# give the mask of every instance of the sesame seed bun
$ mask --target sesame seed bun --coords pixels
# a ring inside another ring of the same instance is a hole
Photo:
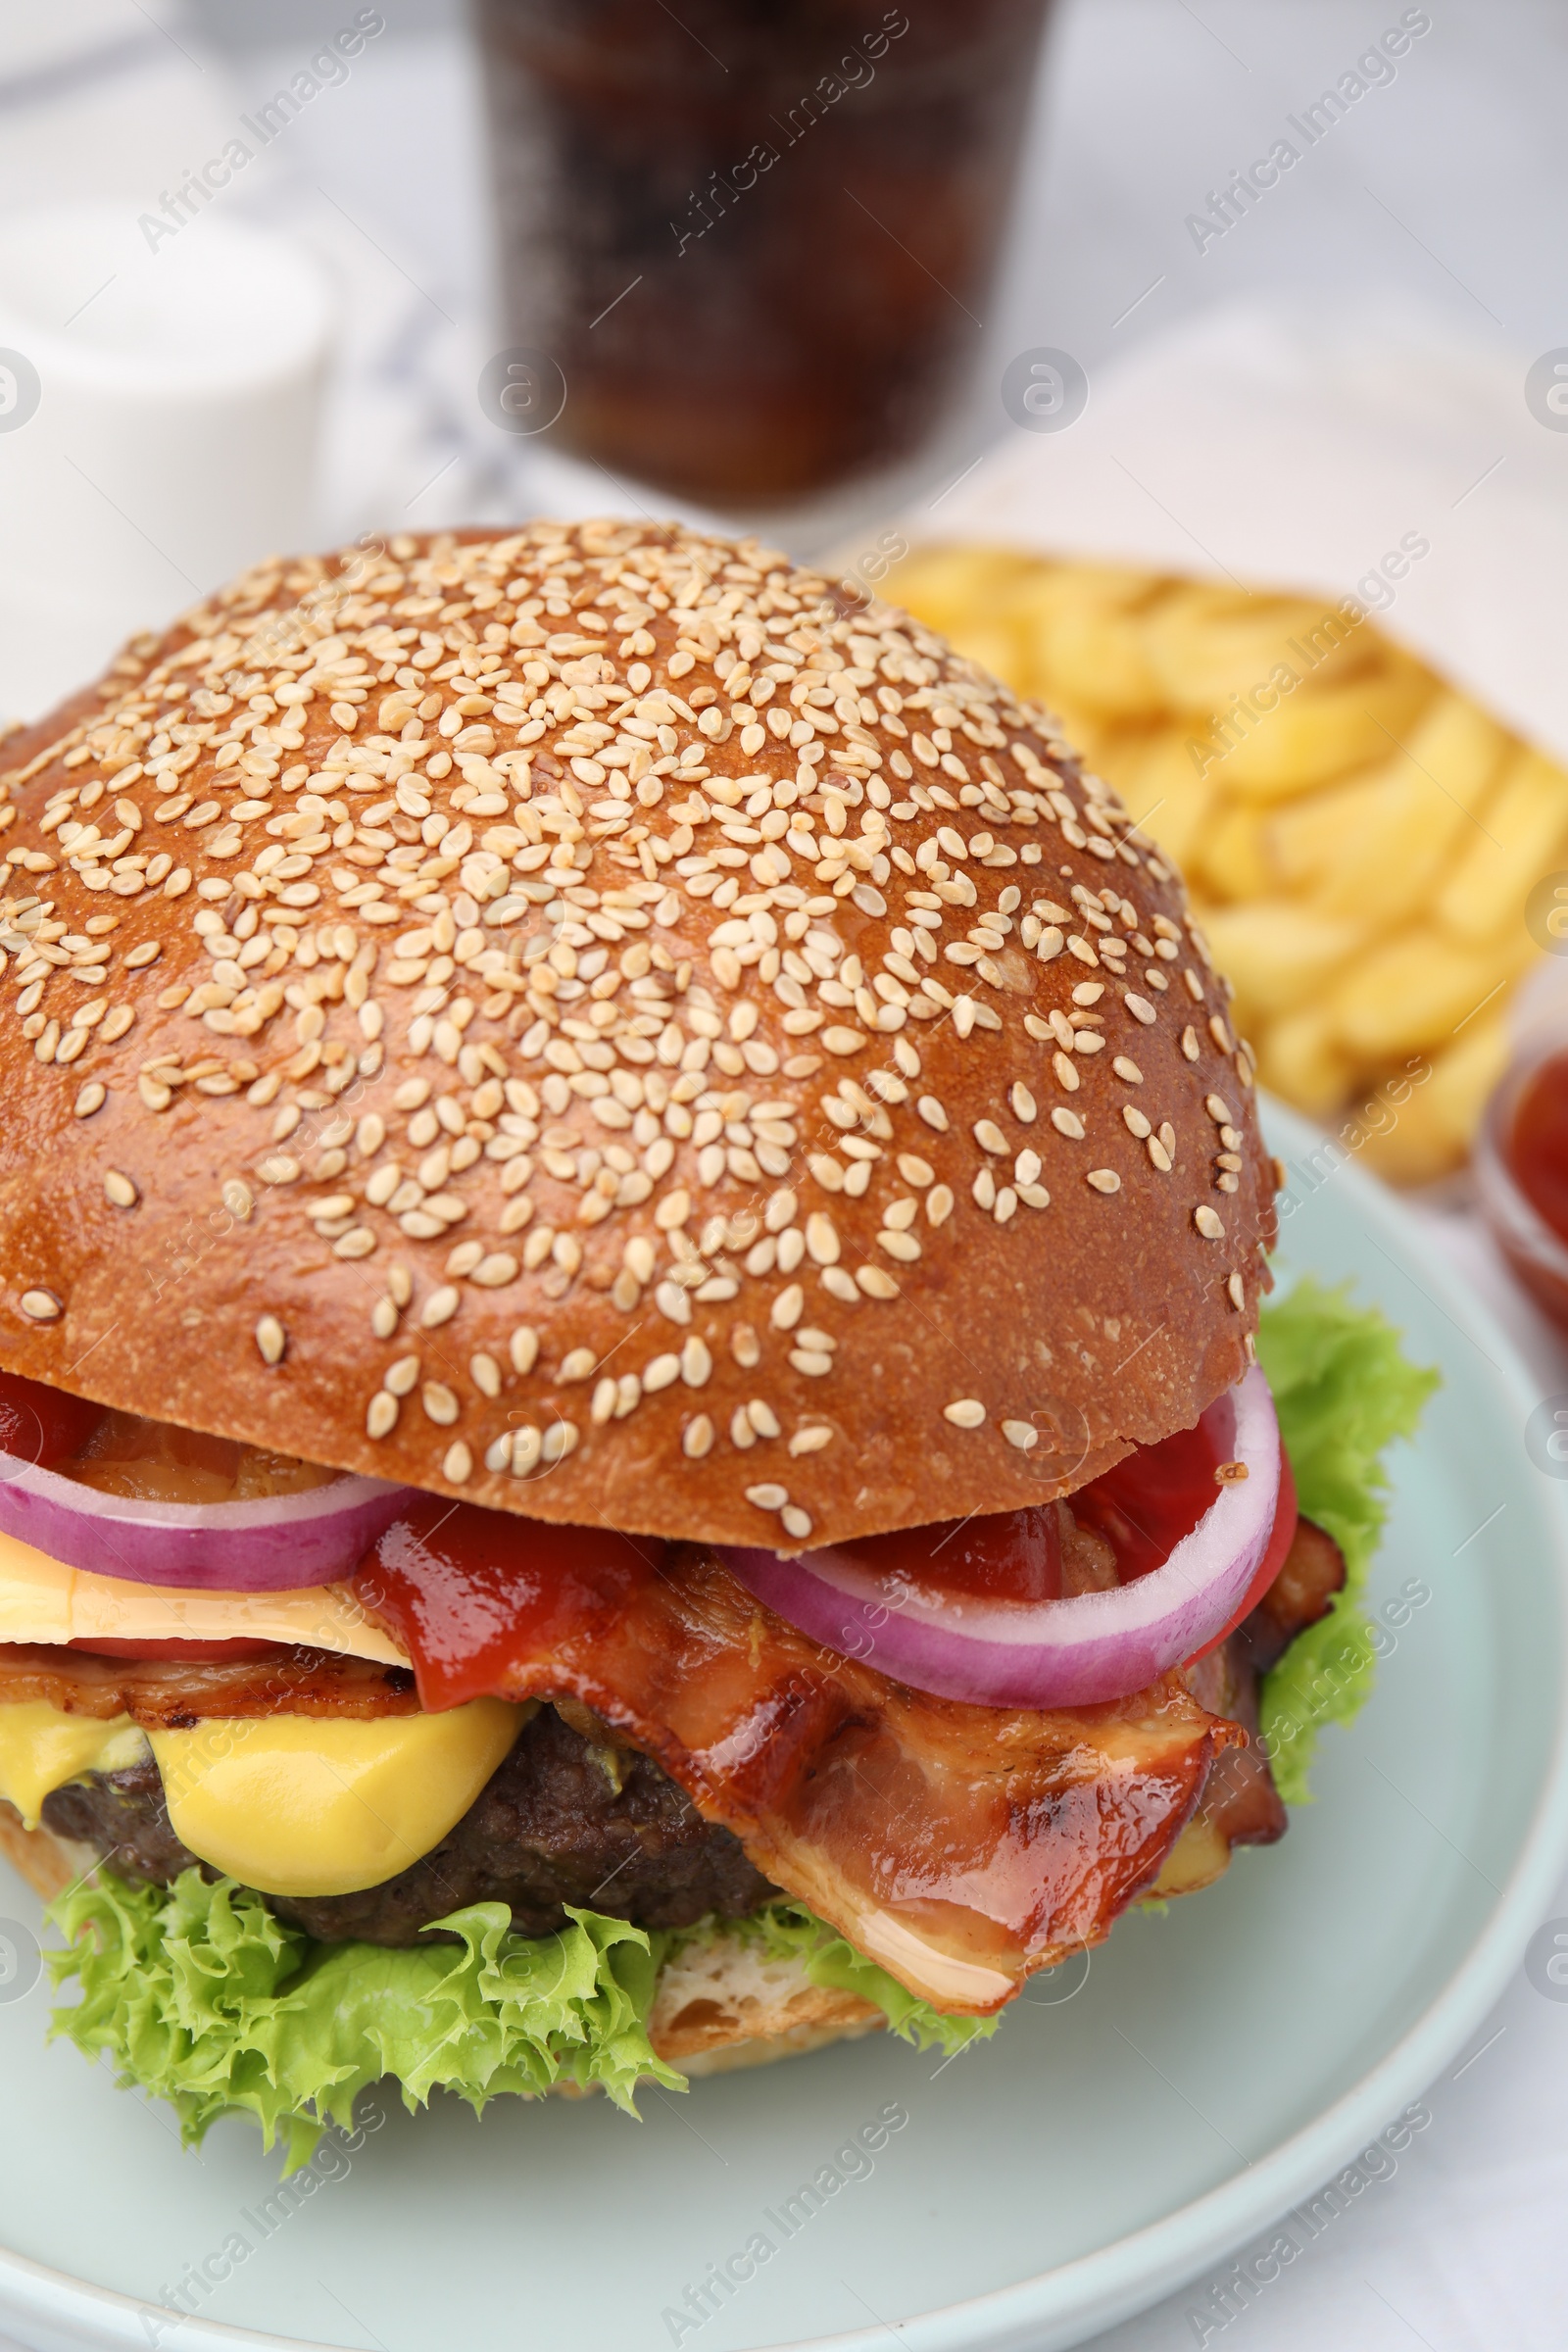
[[[118,660],[101,682],[0,751],[0,1364],[114,1405],[538,1518],[783,1548],[1049,1499],[1195,1418],[1246,1367],[1275,1217],[1246,1052],[1174,873],[1037,707],[1023,703],[893,608],[846,608],[828,582],[756,544],[604,521],[413,538],[258,568]]]

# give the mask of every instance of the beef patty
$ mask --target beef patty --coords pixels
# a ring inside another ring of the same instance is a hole
[[[582,1709],[575,1725],[546,1705],[530,1718],[510,1753],[466,1815],[433,1850],[396,1878],[360,1892],[314,1898],[268,1897],[273,1910],[322,1941],[360,1940],[393,1946],[418,1944],[425,1924],[477,1901],[501,1901],[511,1907],[514,1932],[539,1936],[562,1927],[567,1902],[658,1929],[689,1926],[709,1914],[745,1916],[778,1895],[754,1867],[731,1831],[702,1819],[683,1790],[647,1754],[620,1745]],[[42,1808],[45,1828],[94,1847],[119,1876],[134,1884],[169,1885],[184,1868],[199,1867],[210,1880],[220,1875],[186,1850],[172,1831],[156,1763],[149,1758],[125,1771],[91,1775],[52,1793]]]

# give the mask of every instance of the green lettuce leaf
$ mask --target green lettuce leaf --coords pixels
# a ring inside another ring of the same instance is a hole
[[[1387,1515],[1383,1455],[1395,1438],[1413,1436],[1424,1402],[1440,1382],[1437,1371],[1413,1367],[1401,1352],[1400,1336],[1377,1310],[1351,1304],[1348,1285],[1333,1291],[1307,1279],[1261,1312],[1258,1354],[1270,1383],[1302,1511],[1332,1535],[1347,1557],[1347,1584],[1326,1617],[1299,1635],[1263,1682],[1262,1726],[1279,1792],[1288,1804],[1309,1803],[1308,1771],[1318,1733],[1326,1723],[1352,1719],[1370,1692],[1375,1664],[1371,1626],[1359,1602]]]
[[[507,1906],[481,1902],[436,1923],[463,1940],[414,1949],[320,1943],[273,1916],[261,1896],[226,1880],[210,1885],[192,1868],[168,1888],[132,1888],[106,1871],[51,1907],[69,1948],[48,1955],[57,1984],[78,1979],[80,2001],[55,2010],[53,2028],[93,2057],[108,2054],[121,2081],[170,2102],[192,2145],[221,2114],[246,2112],[260,2125],[266,2145],[284,2139],[289,2172],[307,2161],[328,2121],[348,2129],[358,2091],[393,2075],[411,2111],[441,2086],[480,2111],[498,2092],[542,2093],[558,2082],[601,2086],[626,2111],[641,2079],[683,2089],[684,2078],[654,2055],[646,2034],[663,1940],[624,1922],[574,1909],[560,1934],[536,1939],[512,1936]]]
[[[481,1903],[438,1921],[463,1942],[398,1950],[362,1943],[323,1945],[276,1917],[255,1891],[188,1870],[169,1889],[132,1887],[104,1870],[51,1907],[68,1948],[48,1955],[57,1985],[77,1982],[80,1999],[55,2009],[53,2028],[94,2058],[107,2054],[122,2084],[169,2101],[190,2145],[222,2114],[252,2116],[269,2147],[282,2140],[288,2173],[307,2162],[328,2123],[349,2130],[357,2093],[386,2076],[396,2079],[411,2111],[443,2087],[480,2111],[499,2092],[539,2095],[558,2083],[602,2087],[628,2113],[640,2081],[684,2090],[686,2079],[653,2053],[647,2028],[662,1964],[676,1945],[725,1933],[763,1941],[770,1956],[796,1958],[811,1983],[852,1990],[872,2002],[906,2040],[951,2053],[994,2030],[995,2020],[945,2017],[915,1997],[799,1904],[780,1903],[748,1920],[673,1933],[651,1932],[588,1911],[569,1910],[569,1926],[543,1939],[512,1936],[507,1906]]]

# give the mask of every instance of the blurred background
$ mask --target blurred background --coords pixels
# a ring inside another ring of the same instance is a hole
[[[50,10],[0,0],[0,712],[29,717],[114,649],[270,549],[554,511],[716,517],[825,564],[852,597],[885,590],[1061,712],[1072,735],[1186,867],[1268,1082],[1396,1183],[1462,1183],[1486,1102],[1510,1061],[1568,1028],[1568,681],[1560,525],[1568,505],[1568,321],[1559,238],[1568,197],[1568,21],[1556,6],[1363,7],[1334,0],[978,0],[907,9],[871,0],[67,0]]]

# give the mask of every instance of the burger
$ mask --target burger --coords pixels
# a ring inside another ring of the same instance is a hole
[[[1130,1904],[1195,1889],[1287,1825],[1258,1708],[1305,1649],[1316,1678],[1297,1730],[1350,1707],[1369,1664],[1346,1594],[1376,1535],[1377,1450],[1419,1399],[1389,1334],[1341,1298],[1299,1290],[1261,1321],[1277,1173],[1260,1141],[1251,1061],[1173,870],[1051,721],[893,608],[856,598],[761,545],[612,520],[379,540],[323,560],[266,563],[152,637],[0,757],[0,1846],[54,1906],[62,2030],[200,2132],[236,2108],[302,2158],[368,2082],[395,2077],[407,2100],[663,2084],[885,2028],[949,2050],[987,2031],[1032,1974],[1099,1942]]]

